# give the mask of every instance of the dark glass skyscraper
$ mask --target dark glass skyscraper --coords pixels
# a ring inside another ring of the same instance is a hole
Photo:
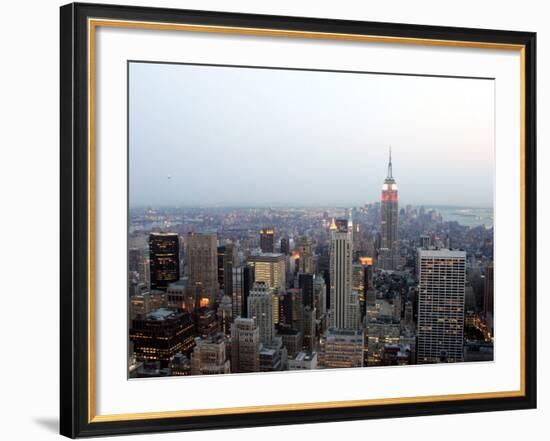
[[[302,291],[302,299],[304,307],[309,306],[311,309],[313,306],[313,274],[301,273],[299,275],[299,287]]]
[[[177,353],[181,353],[187,356],[189,355],[194,345],[194,337],[193,333],[194,329],[193,321],[188,313],[180,309],[170,308],[160,308],[149,313],[143,317],[139,317],[133,320],[130,331],[130,339],[134,345],[134,351],[136,355],[146,361],[160,361],[162,367],[166,367],[173,356]]]
[[[260,248],[263,253],[274,253],[274,228],[263,228],[260,232]]]
[[[150,279],[151,289],[166,290],[169,284],[178,281],[180,277],[179,244],[179,238],[177,234],[173,233],[151,233],[149,237]]]

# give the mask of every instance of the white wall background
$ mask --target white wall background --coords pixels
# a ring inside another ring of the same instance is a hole
[[[56,0],[3,3],[0,31],[0,211],[0,384],[1,438],[11,440],[26,439],[47,440],[57,438],[58,390],[58,138],[59,6],[64,3]],[[367,1],[289,0],[254,1],[250,0],[155,0],[143,1],[117,0],[126,4],[288,15],[534,31],[538,32],[538,65],[539,227],[544,225],[543,195],[546,190],[542,175],[547,157],[545,150],[550,139],[545,124],[549,119],[550,93],[545,81],[550,71],[550,13],[544,1],[466,0],[447,2],[420,0]],[[550,361],[542,342],[549,336],[549,325],[543,321],[542,311],[546,308],[543,251],[550,247],[543,228],[539,228],[539,410],[521,411],[292,426],[179,434],[143,435],[125,439],[208,440],[219,437],[229,440],[277,439],[288,440],[304,437],[321,440],[346,436],[358,439],[461,440],[471,436],[480,439],[520,439],[545,427],[550,416],[549,389],[544,373],[550,367]],[[38,260],[28,261],[29,249],[38,250]]]

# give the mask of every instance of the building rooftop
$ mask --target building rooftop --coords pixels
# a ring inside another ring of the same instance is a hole
[[[264,355],[273,356],[275,355],[276,351],[275,349],[263,347],[260,351],[260,355]]]
[[[184,289],[186,286],[188,282],[188,278],[186,277],[184,277],[175,282],[169,283],[168,288],[169,289]]]
[[[225,341],[224,334],[220,332],[206,338],[196,337],[195,340],[197,346],[209,344],[220,344],[224,342]]]
[[[419,249],[420,257],[449,258],[466,258],[466,252],[461,250],[437,249],[432,250],[432,249],[427,250],[423,249]]]
[[[315,352],[306,352],[302,351],[298,353],[294,359],[296,361],[312,361],[315,357],[316,359],[317,353]]]
[[[252,254],[249,259],[254,259],[263,258],[274,259],[282,257],[284,257],[284,254],[280,253],[259,253],[255,254]]]
[[[359,330],[339,329],[333,328],[329,328],[327,331],[327,337],[330,336],[362,336],[363,332],[363,331]]]
[[[300,332],[297,329],[291,328],[287,326],[277,326],[276,330],[278,335],[296,335]]]
[[[178,313],[177,309],[169,308],[160,308],[150,312],[146,315],[146,319],[149,320],[154,320],[158,321],[165,320],[171,317],[176,315]]]

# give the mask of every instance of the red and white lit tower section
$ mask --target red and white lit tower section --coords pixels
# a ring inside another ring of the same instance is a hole
[[[392,166],[391,147],[390,149],[387,176],[382,187],[381,200],[381,246],[379,252],[379,268],[386,270],[396,270],[400,265],[400,257],[398,233],[398,188],[392,173]]]

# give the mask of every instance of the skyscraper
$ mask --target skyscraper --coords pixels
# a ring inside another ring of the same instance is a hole
[[[260,333],[260,340],[262,344],[267,345],[271,343],[273,338],[274,332],[273,311],[274,313],[272,293],[266,283],[262,282],[255,282],[248,298],[248,318],[253,318],[259,329]]]
[[[248,258],[248,263],[254,268],[255,278],[255,282],[265,282],[269,288],[276,290],[284,290],[286,287],[286,276],[285,255],[278,253],[263,253],[258,255],[253,255]]]
[[[261,229],[260,234],[260,248],[263,253],[274,253],[274,229],[270,227],[271,228],[265,228]]]
[[[230,328],[233,321],[232,307],[232,303],[231,298],[226,295],[225,294],[222,298],[217,310],[217,320],[219,325],[220,331],[224,333],[226,336],[230,337]]]
[[[290,253],[290,248],[289,239],[285,237],[280,239],[280,252],[285,255],[289,255]]]
[[[299,248],[299,273],[308,273],[312,274],[314,271],[314,263],[313,256],[311,239],[307,237],[303,237],[300,241]]]
[[[232,300],[233,318],[240,317],[247,317],[248,306],[247,305],[249,293],[254,281],[254,268],[245,264],[244,266],[236,267],[232,269],[232,292],[231,296]]]
[[[217,257],[216,234],[201,234],[189,233],[186,238],[187,255],[188,288],[198,297],[208,299],[211,306],[216,300],[218,292],[217,263]]]
[[[298,277],[299,287],[302,291],[302,299],[304,307],[308,306],[313,308],[314,300],[314,295],[313,276],[312,274],[300,273]]]
[[[252,372],[259,372],[260,368],[260,349],[261,345],[260,338],[260,331],[256,324],[254,319],[240,317],[236,318],[231,328],[231,371],[235,373]]]
[[[314,282],[314,306],[317,312],[317,318],[320,318],[326,314],[326,303],[327,303],[326,299],[327,295],[326,290],[326,284],[324,278],[320,275],[316,275]]]
[[[483,310],[486,317],[490,314],[493,315],[494,293],[494,265],[491,261],[491,263],[487,265],[485,269],[484,290],[484,295]]]
[[[398,234],[398,188],[392,173],[392,169],[391,148],[390,151],[388,169],[388,173],[382,188],[381,203],[381,243],[379,255],[379,268],[386,270],[396,270],[400,265],[400,254]]]
[[[143,282],[147,287],[150,282],[150,267],[149,260],[146,254],[146,250],[142,248],[130,248],[128,251],[128,268],[129,272],[137,273],[139,282]]]
[[[330,254],[330,295],[331,321],[331,326],[338,329],[344,329],[346,324],[347,306],[349,304],[352,291],[352,244],[351,233],[347,226],[347,222],[340,221],[331,223]]]
[[[179,238],[177,234],[173,233],[151,233],[149,236],[150,273],[151,289],[166,290],[169,284],[180,279],[179,242]]]
[[[493,334],[493,325],[494,303],[494,265],[492,261],[491,263],[487,265],[485,270],[484,289],[484,293],[483,310],[485,318],[487,325]]]
[[[419,250],[419,288],[417,363],[458,362],[463,361],[463,343],[466,266],[466,253],[462,251],[453,251],[446,249],[438,250]]]
[[[228,244],[217,247],[217,274],[219,289],[223,291],[224,295],[231,297],[232,288],[231,284],[232,278],[232,271],[233,267],[236,263],[236,251],[234,243],[228,243]]]

